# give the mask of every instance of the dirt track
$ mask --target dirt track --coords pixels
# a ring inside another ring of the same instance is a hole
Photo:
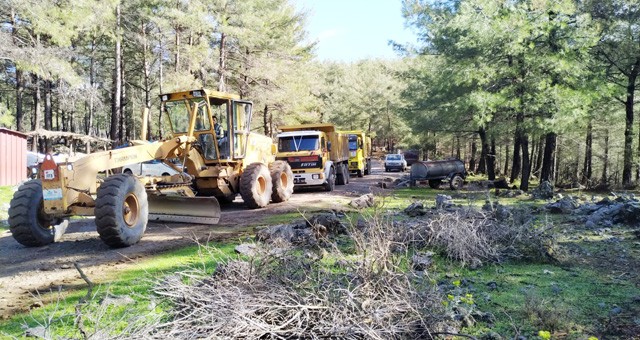
[[[245,233],[251,233],[254,227],[262,224],[263,219],[268,216],[297,211],[301,212],[324,209],[345,209],[347,203],[353,198],[375,190],[376,184],[386,177],[400,177],[402,173],[383,173],[381,163],[375,161],[372,175],[361,178],[351,177],[349,185],[336,187],[336,191],[330,193],[314,190],[307,190],[295,193],[290,201],[256,210],[247,210],[239,197],[230,205],[223,207],[220,225],[214,226],[160,223],[150,223],[141,242],[131,247],[119,249],[110,249],[99,238],[92,219],[73,220],[61,241],[41,248],[26,248],[15,241],[8,230],[0,233],[0,318],[5,318],[16,312],[28,309],[34,301],[33,295],[39,291],[44,292],[56,287],[83,283],[72,263],[78,262],[88,276],[97,281],[107,273],[135,265],[136,261],[150,255],[192,244],[197,240],[201,241],[234,238]]]

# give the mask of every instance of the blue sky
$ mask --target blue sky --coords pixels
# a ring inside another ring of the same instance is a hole
[[[310,41],[318,41],[316,52],[319,60],[344,61],[349,62],[367,58],[383,58],[388,59],[397,57],[391,46],[387,45],[390,39],[400,43],[415,43],[415,36],[410,29],[404,27],[404,21],[401,11],[401,0],[294,0],[295,4],[301,9],[309,10],[308,29]]]

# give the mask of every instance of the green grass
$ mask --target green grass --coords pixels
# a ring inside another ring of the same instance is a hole
[[[12,199],[14,192],[14,186],[0,186],[0,228],[8,228],[6,221],[8,218],[8,211],[10,200]]]
[[[585,338],[592,335],[608,321],[610,311],[613,306],[624,306],[637,291],[631,282],[614,282],[594,271],[583,268],[573,268],[569,269],[547,264],[515,263],[487,266],[474,270],[460,267],[457,263],[439,260],[433,275],[437,281],[454,285],[459,282],[464,282],[449,294],[472,294],[475,304],[474,308],[484,312],[490,312],[497,318],[494,325],[482,322],[462,331],[468,334],[480,335],[489,329],[502,335],[514,336],[516,331],[527,336],[537,333],[541,330],[564,334],[573,338]],[[497,283],[497,289],[492,289],[487,284],[491,282]]]
[[[100,322],[116,334],[128,325],[127,321],[133,316],[142,316],[149,318],[156,316],[162,317],[164,311],[168,306],[152,293],[153,288],[161,282],[162,278],[173,273],[198,268],[210,274],[214,271],[219,261],[237,256],[234,252],[235,243],[224,243],[203,247],[193,246],[169,252],[141,261],[132,269],[112,273],[100,283],[96,282],[89,310],[99,309],[100,302],[106,296],[113,296],[120,297],[127,296],[133,299],[132,303],[120,306],[109,306],[106,313]],[[76,304],[87,294],[87,287],[85,283],[77,286],[66,286],[60,291],[41,295],[45,306],[33,310],[29,313],[15,315],[11,319],[0,322],[0,338],[4,336],[19,337],[24,334],[24,327],[35,327],[41,325],[49,326],[53,337],[80,337],[74,325]],[[86,324],[88,328],[92,327],[93,320],[87,319]]]

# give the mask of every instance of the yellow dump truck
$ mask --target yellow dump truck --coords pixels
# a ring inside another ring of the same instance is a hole
[[[337,131],[333,124],[306,124],[302,125],[280,126],[281,133],[277,135],[277,149],[276,160],[288,161],[293,173],[295,187],[321,186],[327,191],[332,191],[335,185],[343,185],[349,183],[349,171],[348,167],[349,155],[348,135]]]
[[[348,131],[339,131],[342,133],[348,135],[350,156],[349,159],[349,164],[348,168],[350,173],[355,173],[358,177],[362,177],[371,173],[371,139],[364,131],[358,130],[352,130]]]

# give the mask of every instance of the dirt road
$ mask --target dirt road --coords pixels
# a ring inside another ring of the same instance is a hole
[[[279,204],[273,204],[263,209],[249,210],[245,208],[239,196],[232,204],[223,207],[220,225],[214,226],[160,223],[150,223],[142,240],[134,246],[120,249],[110,249],[100,240],[92,218],[72,220],[61,241],[41,248],[26,248],[15,241],[8,230],[0,233],[0,318],[4,318],[16,312],[28,309],[34,300],[33,294],[63,285],[82,283],[73,263],[78,261],[88,276],[97,281],[107,273],[133,265],[140,259],[150,255],[196,243],[196,241],[217,240],[235,238],[244,233],[250,234],[255,226],[263,224],[264,217],[297,211],[304,212],[325,209],[345,209],[348,202],[355,197],[376,190],[376,185],[385,177],[399,178],[403,173],[383,173],[382,164],[378,161],[373,164],[373,174],[361,178],[351,177],[349,185],[336,186],[336,190],[330,193],[316,190],[307,190],[295,193],[290,201]]]

